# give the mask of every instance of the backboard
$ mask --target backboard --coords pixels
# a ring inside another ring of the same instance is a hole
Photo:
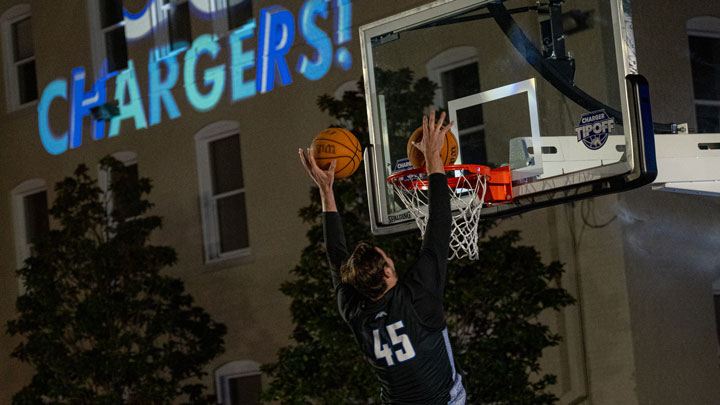
[[[458,137],[459,153],[457,164],[481,164],[493,168],[509,164],[512,171],[513,202],[483,208],[482,217],[507,216],[549,205],[605,193],[617,192],[650,183],[656,176],[655,154],[647,84],[637,73],[629,0],[478,0],[439,0],[363,26],[360,30],[365,87],[371,140],[365,154],[367,181],[373,232],[377,234],[398,232],[415,226],[411,215],[391,192],[386,179],[398,168],[406,168],[406,144],[411,132],[421,124],[421,113],[433,108],[446,112],[454,123],[453,132]],[[413,118],[407,117],[407,103],[394,76],[399,72],[410,73],[415,81],[426,77],[436,86],[430,106]]]

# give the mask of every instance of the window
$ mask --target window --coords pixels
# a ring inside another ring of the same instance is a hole
[[[480,84],[479,67],[476,48],[470,47],[457,47],[445,51],[432,58],[426,66],[428,77],[439,86],[434,99],[435,109],[446,109],[449,101],[481,92]],[[482,106],[476,105],[457,112],[457,124],[462,130],[458,133],[462,162],[466,163],[487,164],[487,156]]]
[[[112,195],[112,209],[116,212],[118,217],[129,218],[135,216],[132,211],[125,194],[119,195]],[[111,172],[110,177],[110,181],[114,186],[116,182],[121,181],[138,184],[138,168],[137,163],[132,163],[130,164],[125,164],[128,170],[126,178],[118,179]]]
[[[241,27],[247,23],[253,17],[252,12],[252,0],[226,0],[227,2],[226,10],[227,16],[227,21],[229,30],[233,30]]]
[[[206,262],[235,257],[246,256],[250,253],[245,192],[241,156],[241,147],[239,131],[237,124],[228,120],[208,125],[195,136],[198,165],[199,183]]]
[[[128,169],[127,174],[128,176],[124,178],[119,178],[111,172],[101,170],[98,176],[100,185],[103,190],[107,192],[111,189],[111,185],[118,181],[131,182],[137,183],[139,178],[136,154],[130,151],[113,153],[111,156],[118,160]],[[127,198],[133,197],[123,194],[116,195],[110,193],[110,200],[107,208],[109,213],[115,211],[117,216],[122,218],[129,219],[136,215],[131,212]]]
[[[0,20],[2,22],[3,54],[8,111],[14,111],[37,100],[38,95],[31,15],[29,5],[18,5],[5,12]]]
[[[103,77],[109,73],[125,69],[128,65],[128,54],[122,0],[108,0],[102,1],[88,0],[88,7],[90,18],[91,40],[94,65],[97,78]]]
[[[259,395],[262,388],[261,374],[259,370],[259,363],[252,361],[244,360],[246,361],[235,361],[227,363],[219,368],[215,371],[216,389],[216,394],[218,398],[218,402],[223,405],[253,405],[260,404],[259,399]]]
[[[32,179],[24,182],[17,186],[12,192],[14,230],[16,250],[16,266],[19,268],[23,267],[26,259],[31,256],[33,243],[36,238],[44,236],[49,232],[49,222],[47,200],[47,189],[44,180],[38,179]],[[19,280],[19,290],[20,294],[24,293],[25,289],[23,280]]]
[[[213,18],[215,31],[218,36],[222,36],[243,26],[249,22],[253,17],[253,13],[252,0],[209,0],[214,2],[215,8],[215,12]]]
[[[192,40],[190,10],[190,2],[187,0],[158,0],[157,2],[159,19],[160,23],[156,25],[156,40],[158,44],[162,44],[159,48],[166,54],[170,52],[181,50],[188,48]]]
[[[698,133],[720,133],[720,18],[712,17],[699,17],[689,20],[687,25],[693,85],[695,109]]]
[[[463,153],[462,158],[464,162],[471,163],[487,164],[487,155],[485,145],[485,131],[484,127],[482,105],[477,105],[457,111],[457,124],[462,128],[459,132],[460,149]],[[480,85],[477,61],[441,72],[441,80],[444,98],[444,106],[449,101],[480,92]]]

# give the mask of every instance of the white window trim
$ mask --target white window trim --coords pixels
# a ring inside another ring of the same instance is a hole
[[[438,85],[438,89],[433,100],[434,107],[437,109],[442,107],[443,103],[443,96],[442,82],[441,78],[443,73],[461,66],[469,64],[474,62],[479,64],[478,52],[475,47],[467,46],[461,46],[448,49],[438,54],[429,60],[426,64],[426,72],[429,79]]]
[[[239,125],[234,121],[220,121],[211,124],[200,130],[195,136],[198,175],[204,248],[205,263],[209,264],[232,259],[247,257],[251,255],[251,247],[220,253],[220,232],[217,217],[217,210],[212,193],[212,176],[210,164],[209,146],[210,142],[230,136],[240,136]],[[244,193],[247,198],[246,189],[243,188],[214,197],[225,197],[237,193]],[[246,212],[246,221],[248,216]]]
[[[343,83],[337,87],[333,94],[333,98],[341,100],[345,93],[349,91],[358,91],[358,84],[357,80],[351,80]]]
[[[42,179],[31,179],[23,182],[14,188],[11,193],[12,197],[13,227],[15,239],[15,246],[16,268],[19,269],[23,267],[26,259],[30,256],[31,250],[31,246],[27,241],[24,205],[24,197],[44,191],[48,192],[46,182]],[[23,295],[25,291],[24,279],[18,278],[18,287],[19,295]]]
[[[716,107],[720,107],[720,100],[716,100],[698,99],[694,99],[695,103],[695,105],[699,105]]]
[[[105,77],[112,72],[108,72],[109,67],[106,63],[107,57],[107,51],[105,43],[105,32],[121,26],[125,27],[125,19],[124,19],[112,26],[103,28],[101,26],[101,18],[99,5],[97,0],[87,0],[87,6],[89,22],[91,50],[94,74],[95,80]],[[126,42],[127,45],[127,37]]]
[[[232,361],[227,363],[215,370],[215,381],[216,393],[218,404],[230,404],[230,395],[229,388],[227,381],[232,378],[261,375],[260,368],[260,363],[250,360],[241,360],[237,361]]]
[[[161,0],[154,0],[152,4],[151,16],[152,18],[153,35],[156,46],[155,48],[156,56],[159,59],[177,53],[185,51],[188,48],[183,48],[173,51],[170,41],[169,11],[167,10],[174,4],[180,4],[187,3],[191,10],[190,14],[192,19],[192,1],[188,0],[170,0],[171,4],[163,5]],[[191,23],[191,39],[192,37],[192,21]]]
[[[22,104],[20,102],[20,91],[16,68],[18,64],[30,61],[35,59],[35,53],[32,57],[24,59],[19,62],[14,62],[14,52],[12,40],[12,24],[25,18],[32,17],[30,5],[26,4],[19,4],[7,10],[0,18],[1,31],[3,40],[2,41],[3,66],[4,74],[7,111],[12,112],[37,104],[38,99]]]
[[[227,8],[227,0],[207,0],[209,1],[212,14],[213,29],[218,38],[221,38],[229,34],[230,31],[229,26]]]
[[[228,5],[227,0],[209,0],[210,6],[212,13],[213,29],[218,38],[221,38],[225,36],[229,35],[230,31],[228,17],[228,10],[227,12]]]
[[[687,31],[689,36],[699,36],[720,38],[720,18],[711,16],[702,16],[689,19],[687,23]]]

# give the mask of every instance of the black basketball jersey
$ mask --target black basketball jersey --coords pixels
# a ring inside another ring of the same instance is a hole
[[[347,257],[348,253],[339,215],[335,212],[325,213],[324,218],[326,246],[341,315],[351,328],[361,349],[374,369],[381,384],[383,402],[395,404],[448,404],[451,398],[450,391],[454,383],[455,369],[446,329],[443,311],[442,296],[445,285],[450,228],[450,211],[445,174],[431,174],[430,179],[430,215],[423,242],[416,265],[391,289],[378,302],[367,299],[350,286],[341,282],[339,272],[340,265]]]

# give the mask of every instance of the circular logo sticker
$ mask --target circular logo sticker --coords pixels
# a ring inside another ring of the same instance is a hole
[[[604,109],[586,113],[581,116],[579,124],[575,129],[575,133],[577,137],[578,142],[582,141],[586,147],[592,150],[596,150],[605,145],[609,135],[613,133],[614,129],[614,118],[608,116]]]

